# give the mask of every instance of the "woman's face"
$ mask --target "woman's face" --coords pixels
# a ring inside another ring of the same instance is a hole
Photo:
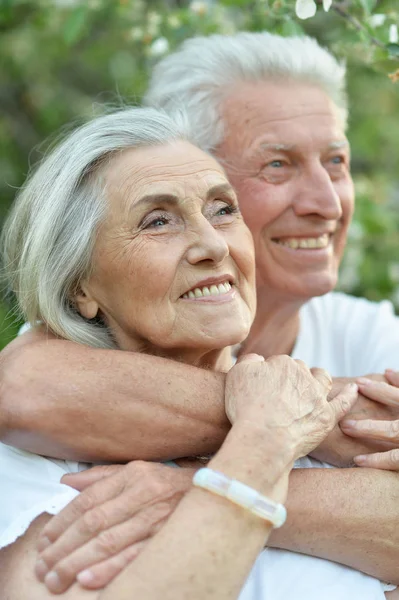
[[[168,145],[123,151],[103,169],[109,208],[106,219],[99,230],[93,257],[93,270],[76,299],[79,310],[87,319],[100,313],[111,329],[120,349],[146,351],[164,355],[186,358],[200,350],[206,352],[240,342],[247,336],[255,313],[254,255],[252,238],[239,212],[236,196],[222,169],[214,159],[188,143],[181,141]]]

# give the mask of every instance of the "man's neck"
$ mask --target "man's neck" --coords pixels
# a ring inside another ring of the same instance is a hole
[[[270,303],[270,295],[267,290],[261,288],[258,292],[257,301],[258,305],[256,317],[251,329],[249,336],[243,345],[240,353],[257,353],[267,358],[273,355],[280,354],[291,354],[295,344],[299,331],[299,310],[304,302],[297,299],[290,301],[280,298]]]

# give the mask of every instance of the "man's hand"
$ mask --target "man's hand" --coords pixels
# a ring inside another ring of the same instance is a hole
[[[393,372],[393,378],[389,379],[391,371],[386,371],[385,376],[377,374],[369,375],[365,378],[352,379],[344,378],[334,378],[330,398],[335,397],[338,392],[349,381],[354,381],[358,384],[359,390],[358,401],[342,422],[334,428],[332,432],[311,455],[316,459],[327,462],[338,467],[349,467],[355,464],[355,456],[385,451],[399,445],[387,440],[387,438],[359,437],[350,436],[349,430],[341,426],[343,422],[352,421],[373,420],[395,422],[399,417],[399,390],[392,386],[399,386],[399,376]],[[392,385],[387,385],[387,380]]]
[[[83,492],[59,514],[51,519],[43,530],[38,543],[39,555],[35,574],[54,593],[64,593],[77,579],[84,588],[97,589],[104,587],[131,561],[137,556],[143,546],[159,529],[174,510],[182,497],[191,486],[194,469],[172,468],[155,463],[137,461],[122,465],[114,465],[94,468],[78,474],[64,476],[62,482]]]
[[[385,375],[388,382],[380,382],[362,378],[358,380],[363,394],[384,404],[390,409],[391,414],[396,414],[397,418],[393,420],[372,419],[356,420],[352,419],[350,415],[342,421],[341,428],[348,436],[379,443],[391,448],[382,452],[363,454],[354,457],[354,461],[358,466],[388,470],[399,471],[399,416],[399,372],[387,370]]]

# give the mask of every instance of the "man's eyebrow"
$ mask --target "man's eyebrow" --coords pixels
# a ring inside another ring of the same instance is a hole
[[[291,151],[295,149],[295,145],[284,144],[270,143],[261,143],[259,147],[260,150],[264,150],[285,151]]]
[[[349,144],[347,140],[343,140],[339,141],[336,141],[332,142],[328,145],[328,149],[333,150],[344,148],[349,146]]]

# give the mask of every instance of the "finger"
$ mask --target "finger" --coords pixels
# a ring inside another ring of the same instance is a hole
[[[59,514],[55,516],[46,524],[41,533],[38,540],[37,548],[40,553],[59,539],[72,525],[76,524],[83,515],[98,506],[118,496],[124,489],[125,483],[123,478],[114,477],[107,482],[107,478],[98,485],[94,484],[82,493],[65,507]],[[40,571],[36,574],[40,579]]]
[[[61,483],[69,486],[79,491],[82,491],[94,483],[100,480],[115,474],[125,467],[123,465],[107,465],[103,466],[99,466],[76,473],[65,474],[61,479]]]
[[[333,413],[333,420],[335,424],[342,419],[349,410],[353,407],[357,400],[358,396],[358,387],[355,383],[350,383],[346,385],[341,391],[334,399],[329,402],[329,406]]]
[[[385,382],[374,381],[367,378],[362,377],[357,379],[357,383],[362,394],[368,398],[389,406],[399,407],[399,389]]]
[[[344,433],[352,437],[371,438],[378,440],[385,441],[395,442],[399,443],[399,420],[391,421],[372,420],[370,419],[361,420],[343,419],[340,426]]]
[[[169,514],[169,507],[156,505],[150,513],[144,511],[135,517],[115,526],[100,532],[97,536],[54,565],[44,579],[44,583],[52,593],[63,593],[73,584],[80,572],[111,558],[118,555],[128,547],[151,537],[157,532],[159,522],[164,522]]]
[[[127,548],[117,555],[99,563],[81,572],[77,576],[77,580],[82,587],[89,589],[102,589],[107,585],[130,563],[137,557],[148,541],[142,541]]]
[[[396,471],[399,471],[399,449],[395,448],[386,452],[383,452],[366,455],[361,455],[354,457],[354,463],[361,467],[372,468]]]
[[[105,536],[105,532],[109,531],[112,527],[124,522],[135,515],[133,507],[132,507],[126,494],[121,494],[107,502],[97,505],[93,509],[86,512],[79,518],[71,524],[65,532],[52,544],[42,552],[35,570],[36,576],[42,581],[47,572],[52,570],[55,565],[67,557],[72,555],[74,551],[80,548],[86,548],[86,544],[91,540],[101,539]],[[141,537],[138,539],[131,539],[130,543],[136,541],[140,541]],[[139,532],[140,530],[140,519],[138,518]]]
[[[237,360],[237,365],[238,363],[249,362],[264,362],[265,360],[263,356],[253,353],[249,353],[251,354],[246,354],[239,356]]]
[[[395,371],[391,369],[386,369],[385,374],[384,372],[385,377],[390,384],[394,386],[399,387],[399,371]]]
[[[312,368],[311,371],[312,374],[323,387],[325,390],[330,391],[332,387],[332,379],[330,374],[326,370],[319,368]]]

